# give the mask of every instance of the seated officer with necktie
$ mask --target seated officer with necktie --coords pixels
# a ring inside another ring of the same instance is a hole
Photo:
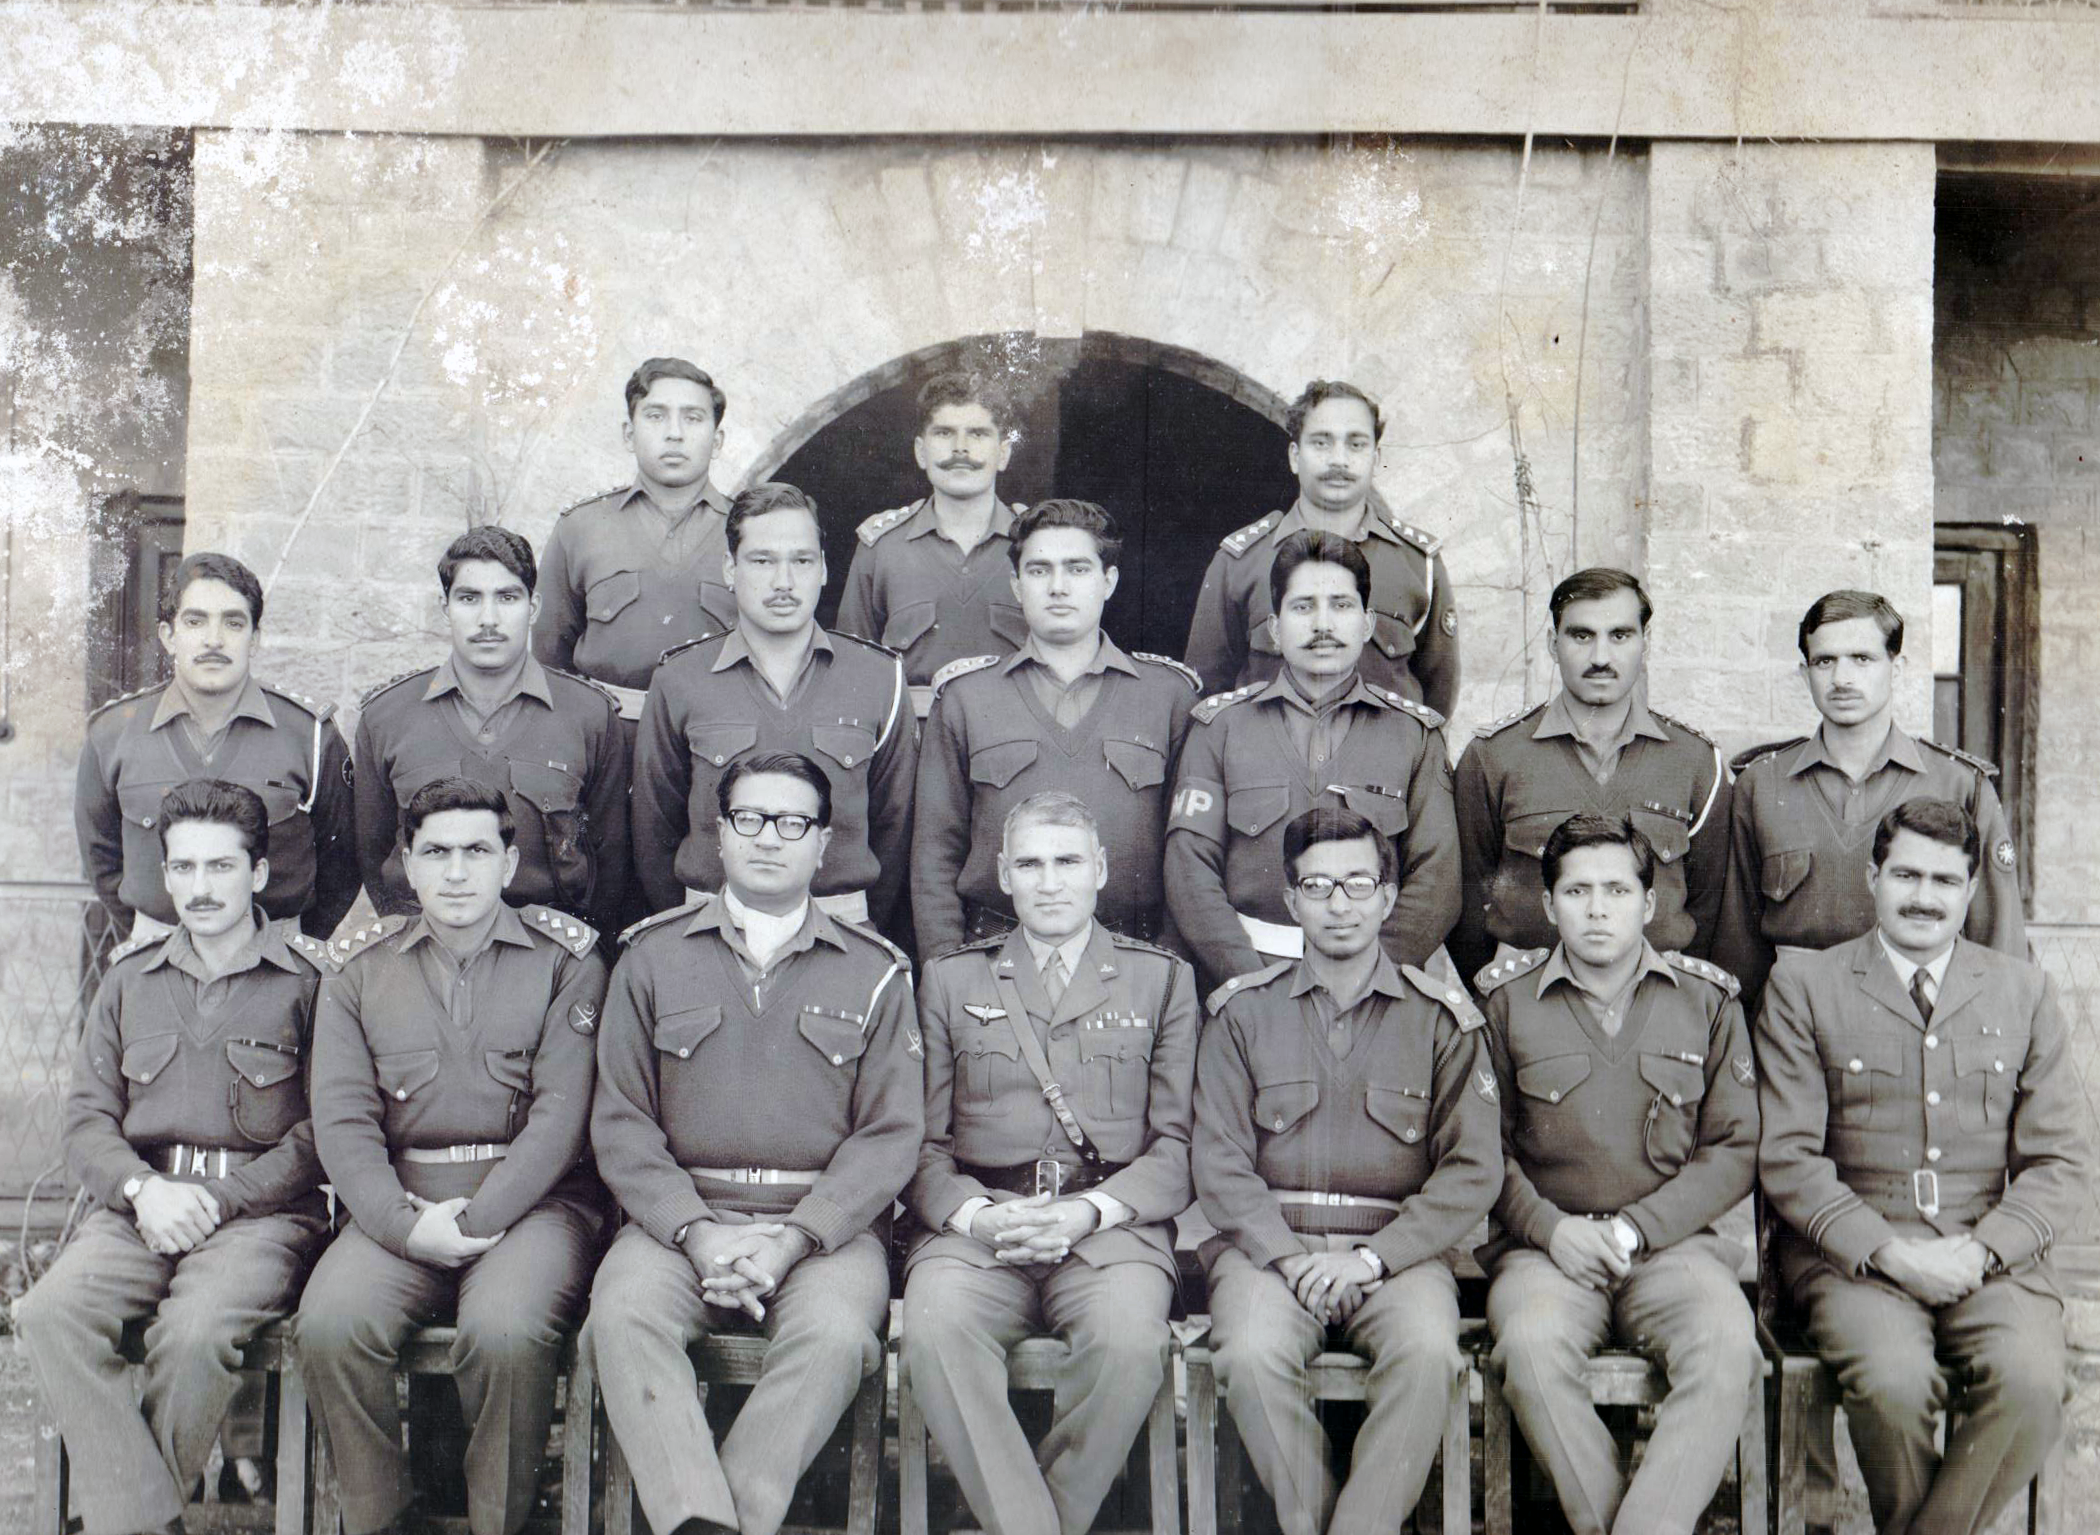
[[[2049,1258],[2054,1239],[2082,1208],[2091,1171],[2084,1105],[2052,983],[2039,967],[1961,936],[1979,885],[1983,852],[1976,822],[1953,801],[1916,797],[1888,811],[1875,829],[1870,880],[1876,928],[1826,950],[1781,954],[1770,975],[1755,1033],[1761,1073],[1760,1182],[1782,1225],[1773,1248],[1780,1275],[1814,1345],[1836,1372],[1878,1530],[1978,1532],[2033,1477],[2063,1430],[2065,1343],[2061,1285]],[[1934,1420],[1950,1403],[1942,1362],[1954,1366],[1959,1418],[1937,1449]]]
[[[1193,974],[1184,960],[1100,926],[1094,910],[1110,871],[1094,816],[1077,796],[1049,790],[1023,799],[1005,815],[998,877],[1020,923],[1018,932],[966,945],[929,964],[919,1012],[927,1051],[926,1137],[906,1203],[924,1225],[907,1260],[903,1356],[926,1420],[985,1528],[1006,1535],[1084,1535],[1159,1391],[1176,1273],[1171,1218],[1190,1205],[1189,1138],[1197,1017]],[[1032,1451],[1007,1400],[1006,1353],[1016,1342],[1047,1331],[1070,1344],[1043,1449]]]

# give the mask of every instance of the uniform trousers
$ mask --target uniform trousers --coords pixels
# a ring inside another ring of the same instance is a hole
[[[912,1267],[904,1294],[903,1354],[929,1429],[951,1463],[967,1499],[990,1535],[1084,1535],[1150,1412],[1164,1373],[1172,1283],[1164,1271],[1145,1261],[1123,1261],[1098,1267],[1075,1255],[1055,1264],[983,1267],[955,1257],[931,1257]],[[1059,1334],[1070,1348],[1054,1387],[1052,1425],[1039,1450],[1032,1450],[1008,1401],[1006,1355],[1017,1342],[1045,1333]]]
[[[300,1303],[296,1339],[311,1400],[337,1465],[346,1535],[382,1530],[406,1511],[414,1493],[402,1440],[395,1371],[400,1350],[413,1330],[451,1320],[457,1331],[449,1360],[468,1427],[465,1462],[471,1535],[514,1535],[531,1512],[547,1444],[563,1338],[585,1301],[603,1218],[578,1203],[550,1198],[511,1226],[491,1249],[455,1270],[395,1255],[353,1225],[344,1230],[318,1262]]]
[[[2033,1479],[2063,1430],[2065,1379],[2065,1336],[2061,1301],[2000,1275],[1953,1304],[1932,1309],[1880,1278],[1852,1279],[1820,1261],[1801,1275],[1794,1288],[1811,1342],[1840,1379],[1849,1429],[1867,1485],[1875,1527],[1886,1535],[1964,1535],[1987,1528],[1998,1511]],[[1935,1419],[1949,1405],[1941,1360],[1956,1366],[1959,1425],[1951,1425],[1944,1460],[1935,1447]]]
[[[318,1217],[289,1213],[232,1218],[188,1252],[174,1258],[149,1251],[131,1219],[107,1209],[91,1214],[48,1272],[15,1306],[16,1325],[77,1468],[73,1491],[89,1535],[112,1535],[159,1528],[180,1516],[242,1378],[238,1369],[239,1345],[295,1304],[306,1271],[327,1232]],[[118,1349],[126,1323],[149,1316],[142,1398]]]
[[[1331,1468],[1331,1446],[1314,1412],[1307,1365],[1329,1345],[1330,1330],[1301,1306],[1277,1270],[1257,1267],[1237,1248],[1227,1248],[1214,1260],[1209,1281],[1215,1370],[1249,1458],[1273,1500],[1283,1535],[1390,1535],[1419,1501],[1442,1437],[1451,1398],[1463,1375],[1456,1280],[1444,1262],[1431,1259],[1389,1276],[1337,1332],[1340,1345],[1371,1360],[1366,1390],[1367,1416],[1355,1442],[1350,1474],[1338,1494]]]
[[[1733,1262],[1719,1255],[1737,1245],[1702,1234],[1635,1261],[1630,1272],[1602,1291],[1569,1278],[1539,1249],[1513,1249],[1498,1264],[1486,1304],[1494,1355],[1513,1414],[1549,1474],[1574,1535],[1691,1535],[1735,1453],[1738,1426],[1765,1365]],[[1612,1343],[1653,1353],[1663,1364],[1669,1385],[1639,1472],[1629,1486],[1613,1436],[1594,1408],[1583,1371],[1591,1354]]]
[[[683,1251],[662,1245],[639,1225],[628,1225],[615,1241],[594,1282],[581,1345],[594,1365],[609,1424],[629,1462],[637,1495],[652,1530],[668,1532],[696,1518],[754,1535],[773,1535],[784,1519],[796,1486],[869,1374],[883,1365],[880,1335],[888,1313],[889,1280],[885,1249],[872,1233],[860,1232],[831,1253],[814,1252],[793,1267],[765,1302],[766,1319],[754,1325],[742,1311],[706,1303],[692,1262]],[[687,1348],[715,1331],[750,1331],[755,1325],[769,1340],[762,1373],[717,1451]]]

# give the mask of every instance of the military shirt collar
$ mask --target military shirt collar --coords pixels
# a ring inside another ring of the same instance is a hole
[[[297,973],[300,963],[294,959],[279,924],[269,920],[258,906],[250,915],[255,928],[231,965],[217,977],[208,976],[186,928],[178,925],[161,944],[158,950],[144,965],[147,970],[168,966],[201,982],[229,977],[267,963],[288,972]]]
[[[1018,929],[1033,960],[1037,973],[1041,973],[1053,950],[1063,956],[1068,981],[1079,974],[1081,965],[1097,924],[1090,918],[1087,928],[1060,943],[1053,945],[1022,928]]]
[[[245,679],[231,718],[248,718],[271,728],[278,724],[260,685],[252,674]],[[157,731],[175,718],[194,713],[194,706],[185,692],[179,679],[174,679],[163,689],[148,728]]]
[[[1113,669],[1135,676],[1140,675],[1134,663],[1104,631],[1099,634],[1099,643],[1094,659],[1081,671],[1080,676],[1100,676]],[[1032,632],[1020,649],[1000,666],[1001,675],[1010,674],[1025,663],[1031,663],[1049,669],[1051,665],[1043,655]]]
[[[1552,952],[1537,974],[1535,996],[1542,999],[1555,981],[1565,982],[1576,991],[1587,993],[1587,989],[1576,978],[1567,963],[1565,945],[1557,943]],[[1644,937],[1641,943],[1639,959],[1629,989],[1649,974],[1657,974],[1668,980],[1673,986],[1677,984],[1676,973]]]
[[[1623,746],[1637,736],[1667,742],[1670,738],[1646,707],[1643,687],[1637,685],[1629,700],[1629,712],[1617,739],[1603,744],[1605,750],[1614,745]],[[1561,736],[1580,737],[1565,688],[1555,694],[1543,711],[1532,733],[1534,740]]]
[[[528,948],[533,946],[533,938],[515,908],[499,900],[496,915],[481,949],[465,957],[470,959],[497,942]],[[425,940],[443,946],[425,914],[419,914],[404,932],[400,945],[401,951],[406,952]]]
[[[1367,496],[1357,530],[1346,536],[1352,541],[1360,541],[1367,537],[1377,537],[1397,546],[1406,542],[1393,524],[1389,510],[1375,489]],[[1286,537],[1311,526],[1304,514],[1302,495],[1285,511],[1269,534],[1271,544],[1279,543]]]
[[[683,513],[674,512],[662,506],[648,489],[638,474],[635,479],[622,506],[631,505],[637,497],[668,519],[705,511],[711,512],[726,518],[730,508],[729,498],[709,479],[705,484],[700,499]]]
[[[1288,666],[1281,668],[1253,700],[1257,704],[1276,701],[1307,714],[1318,714],[1322,709],[1305,696],[1292,679]],[[1389,706],[1369,690],[1359,668],[1351,677],[1349,684],[1325,708],[1332,711],[1355,703],[1381,709]]]
[[[788,954],[812,946],[815,941],[823,941],[842,951],[848,947],[833,919],[812,898],[808,903],[806,918],[802,930],[775,958],[774,963]],[[736,925],[725,900],[718,897],[707,901],[693,916],[681,931],[682,937],[711,932],[722,933],[724,941],[741,947],[741,937],[736,935]]]
[[[1930,977],[1935,995],[1944,988],[1946,977],[1956,946],[1960,941],[1959,935],[1938,957],[1922,966],[1896,950],[1877,926],[1875,936],[1880,950],[1892,967],[1899,982],[1906,991],[1910,988],[1914,974],[1922,968]]]
[[[939,532],[939,523],[932,496],[921,499],[901,530],[905,539],[915,539]],[[994,505],[985,540],[1009,536],[1014,519],[1014,511],[1003,501],[995,497]]]
[[[528,651],[524,659],[524,665],[512,690],[499,700],[496,707],[500,708],[520,696],[530,696],[552,709],[554,704],[544,668]],[[435,672],[423,695],[426,701],[433,700],[451,692],[462,692],[453,656],[448,655]]]
[[[1927,766],[1919,744],[1892,722],[1884,740],[1874,755],[1868,771],[1868,777],[1892,764],[1918,774],[1926,773]],[[1818,728],[1795,752],[1788,770],[1789,776],[1801,776],[1818,766],[1827,766],[1842,772],[1826,749],[1823,726],[1819,724]]]
[[[1381,950],[1374,965],[1365,996],[1382,995],[1395,1000],[1404,1000],[1411,994],[1389,954]],[[1309,963],[1301,959],[1293,970],[1289,984],[1289,994],[1294,998],[1302,997],[1316,989],[1323,989],[1322,984],[1314,974]]]
[[[748,663],[757,668],[742,628],[739,626],[731,630],[710,669],[714,673],[723,672],[740,663]],[[819,652],[830,655],[835,653],[834,647],[822,625],[813,625],[809,654],[805,658],[805,664]]]

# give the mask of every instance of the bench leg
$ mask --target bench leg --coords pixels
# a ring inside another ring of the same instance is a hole
[[[274,1513],[273,1535],[307,1535],[310,1508],[314,1447],[314,1429],[308,1396],[295,1361],[279,1369],[276,1503]]]
[[[2027,1524],[2029,1535],[2058,1535],[2064,1528],[2064,1479],[2068,1425],[2050,1451],[2029,1491],[2029,1514]]]
[[[849,1469],[849,1500],[845,1535],[875,1535],[879,1512],[884,1410],[886,1393],[887,1353],[879,1358],[875,1370],[863,1380],[851,1408],[852,1418]]]
[[[39,1419],[34,1429],[35,1535],[66,1535],[69,1518],[69,1467],[61,1434],[56,1425],[42,1418],[42,1404],[40,1396],[37,1400]]]
[[[1762,1535],[1769,1529],[1768,1450],[1765,1382],[1762,1374],[1753,1380],[1738,1442],[1738,1529],[1745,1535]]]
[[[1217,1418],[1217,1519],[1220,1535],[1241,1535],[1246,1479],[1244,1448],[1228,1404],[1221,1403]]]
[[[1778,1387],[1777,1439],[1772,1500],[1773,1527],[1777,1535],[1804,1535],[1808,1516],[1807,1450],[1810,1421],[1816,1407],[1821,1361],[1811,1357],[1789,1354],[1782,1359]]]
[[[923,1415],[912,1391],[908,1369],[900,1353],[898,1368],[899,1394],[899,1479],[901,1535],[928,1535],[928,1506],[927,1431]]]
[[[563,1466],[561,1508],[561,1535],[590,1535],[593,1449],[599,1407],[594,1373],[580,1350],[571,1349],[575,1356],[569,1375],[563,1422]]]
[[[1484,1528],[1486,1535],[1513,1535],[1512,1443],[1512,1416],[1495,1371],[1490,1367],[1481,1371],[1483,1391],[1483,1482]]]
[[[1180,1535],[1181,1519],[1174,1397],[1174,1345],[1171,1334],[1163,1348],[1163,1377],[1149,1415],[1147,1429],[1152,1529],[1153,1535]]]
[[[1470,1474],[1470,1429],[1469,1418],[1470,1384],[1476,1370],[1470,1365],[1462,1370],[1455,1384],[1445,1426],[1442,1448],[1442,1535],[1471,1535]],[[1749,1535],[1750,1527],[1745,1524],[1744,1531]]]
[[[1184,1358],[1187,1375],[1188,1407],[1186,1454],[1188,1490],[1188,1535],[1218,1535],[1218,1403],[1214,1370],[1208,1348],[1198,1347],[1185,1351]]]
[[[310,1498],[312,1511],[311,1535],[340,1535],[341,1527],[340,1489],[331,1449],[324,1429],[316,1417],[315,1431],[312,1437],[313,1448]]]
[[[632,1535],[634,1515],[634,1493],[631,1472],[616,1435],[607,1432],[605,1462],[606,1467],[603,1523],[604,1535]]]

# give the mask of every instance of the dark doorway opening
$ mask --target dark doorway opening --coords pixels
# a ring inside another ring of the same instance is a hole
[[[1018,337],[971,338],[901,359],[825,403],[830,414],[763,476],[786,480],[812,493],[821,509],[831,582],[819,617],[830,623],[850,561],[858,522],[871,514],[923,498],[927,486],[911,455],[915,396],[924,380],[947,368],[970,367],[999,378],[1016,398],[1020,436],[999,487],[1004,500],[1032,503],[1057,495],[1097,501],[1116,515],[1126,531],[1120,583],[1104,617],[1107,630],[1125,648],[1180,656],[1202,574],[1221,536],[1291,501],[1296,489],[1287,464],[1282,400],[1208,359],[1132,338],[1096,333],[1073,341]]]

